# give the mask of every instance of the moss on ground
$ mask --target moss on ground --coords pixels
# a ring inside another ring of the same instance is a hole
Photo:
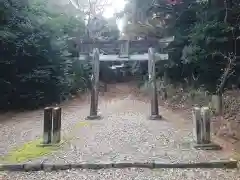
[[[87,126],[91,124],[88,122],[79,122],[75,124],[74,128],[77,128]]]
[[[45,146],[47,147],[40,146],[42,140],[41,139],[37,139],[37,140],[32,141],[25,144],[9,152],[3,159],[3,161],[10,163],[19,163],[34,159],[38,157],[40,157],[49,154],[53,151],[58,149],[60,147],[54,146]]]
[[[90,125],[90,123],[86,122],[78,122],[73,126],[73,130],[69,136],[67,137],[62,137],[63,142],[59,145],[47,146],[41,146],[41,144],[42,140],[40,139],[35,140],[27,143],[21,146],[16,148],[11,151],[5,156],[0,158],[1,160],[2,161],[8,163],[19,163],[24,162],[41,157],[49,154],[53,152],[58,150],[64,142],[67,142],[72,139],[71,137],[78,128]]]
[[[231,157],[232,160],[235,160],[240,161],[240,152],[234,152],[232,156]]]

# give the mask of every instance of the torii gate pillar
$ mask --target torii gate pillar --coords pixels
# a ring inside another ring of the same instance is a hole
[[[99,50],[100,49],[96,48],[94,49],[93,50],[92,68],[92,76],[91,81],[92,85],[91,90],[91,95],[90,110],[90,114],[86,119],[90,120],[94,120],[99,119],[102,117],[98,115],[98,104],[99,86],[99,63],[100,65],[99,56]]]
[[[161,116],[159,115],[158,102],[157,92],[156,81],[156,71],[155,69],[156,57],[154,48],[149,48],[148,53],[148,67],[149,81],[151,96],[151,109],[150,120],[156,120],[161,119]]]

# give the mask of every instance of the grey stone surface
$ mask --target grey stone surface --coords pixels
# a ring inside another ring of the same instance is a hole
[[[54,170],[67,170],[71,169],[71,165],[69,164],[54,164],[53,169]]]
[[[133,163],[133,166],[136,168],[150,168],[150,169],[154,168],[155,164],[153,161],[152,163],[150,162],[146,163],[142,162],[135,162],[137,163]]]
[[[20,164],[3,164],[5,165],[1,165],[1,169],[7,171],[23,171],[24,169],[24,165]]]
[[[54,167],[55,169],[54,164],[50,163],[48,164],[43,164],[43,170],[46,171],[50,171],[48,172],[55,170]]]
[[[102,117],[98,115],[94,115],[96,116],[93,115],[92,116],[88,116],[87,115],[86,120],[98,120],[102,119]]]
[[[212,143],[208,143],[210,144],[195,144],[194,147],[199,150],[222,150],[222,147],[220,145]]]
[[[172,163],[150,162],[131,162],[109,163],[81,163],[67,164],[69,163],[63,164],[35,164],[13,165],[3,165],[1,171],[42,171],[40,170],[47,171],[56,171],[60,170],[79,169],[88,169],[95,170],[102,169],[123,168],[141,168],[154,169],[159,168],[163,169],[170,168],[205,168],[212,169],[216,168],[227,169],[237,169],[238,167],[238,161],[217,161],[215,162],[211,162],[189,163]]]
[[[31,165],[29,162],[28,164],[24,164],[24,170],[27,171],[39,171],[43,169],[43,164],[39,163],[33,163],[35,164],[31,163]]]

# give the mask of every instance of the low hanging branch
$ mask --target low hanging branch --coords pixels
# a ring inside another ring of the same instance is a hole
[[[236,60],[240,57],[237,56],[237,40],[240,39],[236,37],[234,31],[234,27],[232,30],[232,36],[234,48],[233,46],[233,52],[228,53],[228,55],[226,55],[220,52],[215,53],[213,54],[217,54],[221,56],[226,60],[228,61],[228,62],[223,74],[220,79],[220,83],[217,89],[216,93],[219,95],[223,94],[224,88],[228,79],[234,72],[234,68],[236,64]],[[227,2],[226,0],[225,3]]]
[[[196,81],[199,79],[200,75],[196,76],[195,77],[194,73],[192,73],[192,78],[195,82]]]
[[[222,76],[220,79],[220,84],[218,88],[217,87],[217,91],[216,93],[220,95],[221,93],[222,95],[225,86],[228,79],[234,72],[235,63],[237,58],[236,58],[235,54],[231,53],[230,52],[228,56],[227,56],[221,53],[218,54],[221,54],[224,58],[224,59],[228,60],[228,62],[227,67],[226,67]]]

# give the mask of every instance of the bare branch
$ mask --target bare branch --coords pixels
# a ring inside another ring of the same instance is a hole
[[[200,75],[199,74],[196,78],[195,76],[192,72],[192,77],[194,81],[197,81],[199,79]]]
[[[230,53],[229,52],[229,56],[227,56],[223,54],[223,57],[229,60],[228,61],[227,67],[226,67],[222,76],[220,79],[220,84],[218,89],[217,90],[217,94],[222,94],[223,92],[223,90],[227,81],[227,80],[234,72],[234,68],[236,64],[235,65],[236,57],[234,54]]]

